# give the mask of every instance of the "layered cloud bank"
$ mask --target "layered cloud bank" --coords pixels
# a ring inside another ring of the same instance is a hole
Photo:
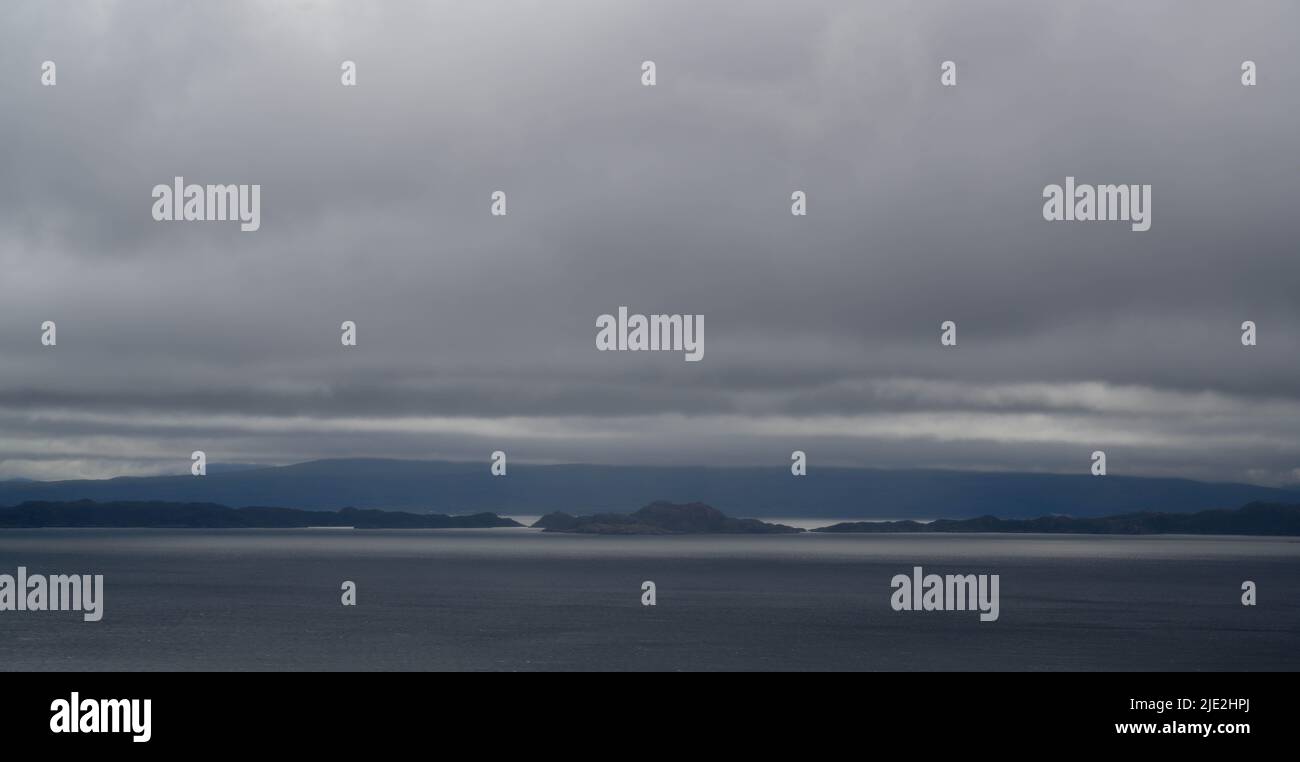
[[[15,2],[0,32],[0,67],[0,86],[0,477],[65,478],[187,472],[192,449],[218,462],[282,463],[351,456],[485,460],[500,448],[514,461],[786,466],[795,448],[817,465],[1087,472],[1091,451],[1105,449],[1111,472],[1284,484],[1300,481],[1300,319],[1296,156],[1300,156],[1300,56],[1292,39],[1300,8],[1280,2],[1261,12],[1220,4],[1104,3],[1078,8],[1033,3],[813,4],[572,3],[376,4],[96,4],[83,14],[50,3]],[[1041,189],[1068,176],[1083,182],[1151,185],[1152,227],[1137,236],[1126,226],[1044,222]],[[259,228],[153,221],[151,189],[176,178],[261,186]],[[622,304],[635,312],[706,316],[709,346],[698,363],[671,352],[598,352],[595,319]],[[961,67],[958,87],[939,86],[943,60]],[[1259,86],[1240,85],[1242,60],[1259,63]],[[357,87],[339,86],[342,60],[357,62]],[[940,347],[940,323],[956,321],[959,345]],[[492,192],[509,193],[509,216],[489,214]],[[807,191],[808,216],[790,215],[791,191]],[[58,87],[40,85],[43,60],[58,62]],[[41,346],[39,326],[57,320],[58,346]],[[356,322],[357,346],[339,346],[341,322]],[[657,61],[657,86],[640,86],[644,59]],[[1258,345],[1242,347],[1240,325],[1257,323]]]

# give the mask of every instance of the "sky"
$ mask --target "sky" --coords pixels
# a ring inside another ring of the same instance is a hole
[[[194,449],[215,463],[285,464],[329,456],[477,460],[503,449],[513,462],[789,466],[791,450],[806,451],[810,470],[826,465],[1088,473],[1094,449],[1107,452],[1108,473],[1286,484],[1300,483],[1300,53],[1300,6],[1292,2],[974,2],[562,1],[185,3],[11,1],[0,7],[0,478],[63,479],[188,472]],[[623,305],[633,312],[704,315],[705,359],[686,363],[679,352],[597,352],[595,319]],[[1152,185],[1152,229],[1138,233],[1122,222],[1045,222],[1042,189],[1070,175],[1082,183]],[[261,185],[261,229],[246,233],[230,222],[155,222],[151,189],[173,180]],[[940,323],[956,322],[958,346],[940,346]],[[341,61],[356,61],[357,86],[341,86]],[[358,346],[341,346],[342,321],[356,321]],[[40,325],[56,321],[58,346],[42,347]],[[1257,62],[1258,85],[1241,85],[1242,61]],[[940,85],[940,64],[956,62],[957,86]],[[807,193],[807,216],[790,214],[792,191]],[[489,214],[495,190],[507,192],[507,216]],[[1258,346],[1241,345],[1244,320],[1257,323]],[[57,85],[40,84],[43,61],[56,62]],[[656,86],[641,85],[644,60],[656,62]]]

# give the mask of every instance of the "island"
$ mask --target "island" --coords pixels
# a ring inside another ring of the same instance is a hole
[[[229,507],[221,504],[156,501],[28,501],[12,507],[0,507],[0,529],[53,528],[266,529],[275,528],[436,529],[523,527],[520,523],[492,512],[458,515],[350,508],[334,511],[271,507]],[[910,520],[845,522],[810,530],[820,534],[961,533],[1150,535],[1154,534],[1300,536],[1300,504],[1254,502],[1237,509],[1208,510],[1191,513],[1139,512],[1096,518],[1053,515],[1030,519],[1002,519],[991,515],[970,519],[943,519],[927,522]],[[531,525],[547,532],[607,535],[798,534],[806,530],[755,519],[733,518],[706,504],[698,502],[679,504],[658,500],[630,514],[604,513],[582,516],[552,511]]]
[[[731,518],[711,506],[699,502],[676,504],[664,501],[656,501],[629,515],[609,513],[586,516],[575,516],[562,512],[554,512],[541,517],[532,526],[548,532],[560,532],[611,535],[747,534],[793,534],[803,532],[803,529],[751,519]]]
[[[126,502],[98,502],[83,500],[67,502],[26,502],[10,508],[0,508],[0,528],[173,528],[216,529],[241,528],[310,528],[419,529],[521,527],[517,521],[490,513],[456,516],[349,508],[331,511],[268,507],[248,507],[234,508],[211,503],[179,503],[158,501]]]
[[[1173,534],[1286,536],[1300,535],[1300,505],[1253,502],[1237,509],[1209,510],[1192,513],[1170,513],[1156,512],[1134,513],[1097,518],[1074,518],[1066,516],[1048,516],[1031,519],[1000,519],[990,515],[966,520],[941,520],[925,523],[910,520],[879,522],[846,522],[811,530],[818,533],[1034,533],[1089,534]]]

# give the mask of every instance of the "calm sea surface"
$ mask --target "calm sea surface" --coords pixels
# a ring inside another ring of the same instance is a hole
[[[548,534],[529,529],[486,530],[0,530],[0,572],[105,574],[104,619],[86,624],[77,613],[0,611],[0,670],[357,670],[735,669],[798,670],[1300,670],[1300,540],[1293,538],[1121,537],[1041,535],[934,535],[609,537]],[[1000,619],[982,624],[974,612],[894,612],[889,606],[891,578],[918,565],[933,573],[1000,574]],[[1240,604],[1242,580],[1257,582],[1259,604],[1252,608]],[[343,580],[357,583],[358,606],[339,605]],[[642,581],[657,583],[658,606],[640,605]]]

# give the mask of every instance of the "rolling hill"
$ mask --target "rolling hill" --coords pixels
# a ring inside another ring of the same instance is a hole
[[[969,518],[990,515],[1006,518],[1029,518],[1055,514],[1092,517],[1138,512],[1185,512],[1236,507],[1252,502],[1300,503],[1300,490],[1176,479],[1083,475],[821,468],[795,478],[783,464],[762,468],[665,467],[510,464],[507,477],[492,477],[487,463],[369,459],[317,460],[288,466],[229,470],[214,468],[206,477],[168,476],[46,482],[12,481],[0,483],[0,507],[31,501],[168,501],[335,510],[350,507],[456,514],[492,512],[504,515],[539,515],[556,511],[630,512],[657,500],[707,503],[731,515],[758,517],[913,518]]]

